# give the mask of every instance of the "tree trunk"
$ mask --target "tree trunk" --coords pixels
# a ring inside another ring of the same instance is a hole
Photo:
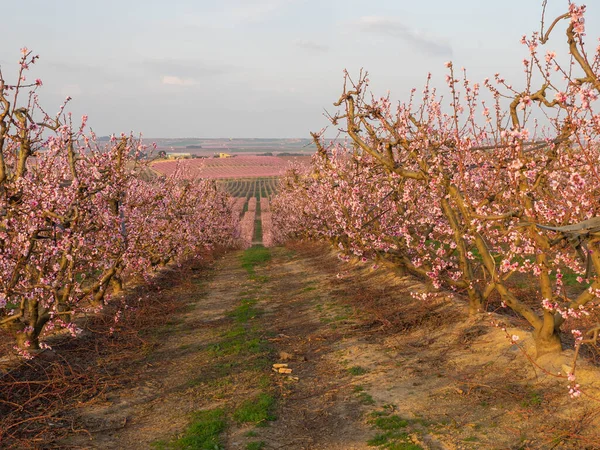
[[[123,290],[123,283],[121,278],[117,276],[116,276],[111,279],[112,294],[115,295],[120,294]]]
[[[469,316],[475,316],[481,314],[483,311],[482,297],[479,291],[474,289],[468,289],[469,301]]]
[[[15,334],[16,345],[19,350],[35,351],[40,349],[39,342],[39,335],[34,331],[29,332],[19,332]]]
[[[559,354],[563,350],[561,341],[559,331],[554,329],[547,333],[544,329],[540,330],[534,330],[534,338],[536,354],[536,359],[544,355],[549,354]]]

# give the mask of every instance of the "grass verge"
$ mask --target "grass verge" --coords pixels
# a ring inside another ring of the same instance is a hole
[[[239,423],[251,423],[257,425],[263,425],[267,422],[275,420],[273,412],[275,404],[275,398],[269,394],[264,392],[253,398],[249,399],[243,402],[233,413],[233,418]]]
[[[414,443],[408,433],[407,428],[410,424],[408,421],[398,416],[387,413],[378,412],[373,414],[374,418],[371,423],[380,432],[366,443],[370,446],[377,447],[388,450],[423,450],[423,447]]]
[[[276,419],[274,412],[276,400],[271,393],[270,365],[272,357],[272,349],[258,320],[263,312],[256,307],[258,290],[257,284],[239,291],[239,304],[226,315],[230,319],[218,332],[219,340],[205,348],[207,358],[211,361],[204,369],[201,375],[189,381],[187,386],[203,392],[211,391],[212,396],[226,402],[227,406],[213,410],[200,411],[193,416],[192,422],[181,436],[169,441],[162,441],[154,443],[153,447],[162,450],[181,449],[218,450],[224,448],[219,436],[229,427],[238,424],[250,424],[261,427]],[[240,258],[241,265],[247,270],[249,280],[256,281],[261,279],[256,273],[255,268],[269,261],[271,257],[270,251],[262,246],[255,246],[245,251]],[[258,394],[240,403],[235,401],[235,383],[243,378],[251,380],[249,387]],[[259,450],[265,447],[265,443],[259,440],[247,443],[246,448],[252,450]]]
[[[271,254],[269,249],[264,247],[261,245],[256,245],[244,251],[241,257],[241,264],[243,268],[247,271],[251,278],[255,275],[255,267],[267,263],[271,258]]]
[[[182,436],[169,442],[160,441],[153,444],[153,448],[160,450],[191,449],[198,450],[218,450],[223,448],[220,441],[220,435],[226,430],[226,415],[224,409],[214,409],[212,410],[200,411],[194,414],[192,422],[184,432]]]

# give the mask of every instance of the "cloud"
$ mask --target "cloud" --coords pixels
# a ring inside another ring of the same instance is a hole
[[[234,71],[236,69],[232,66],[229,66],[218,63],[210,63],[202,61],[195,61],[175,59],[152,59],[139,62],[141,66],[145,71],[150,71],[151,73],[160,75],[169,74],[170,76],[182,79],[196,79],[214,76],[220,76]]]
[[[60,89],[60,92],[63,96],[68,97],[77,97],[83,94],[83,90],[79,84],[65,84],[67,85],[63,85]]]
[[[273,14],[294,0],[254,0],[252,1],[244,0],[240,5],[232,8],[227,11],[234,21],[239,23],[258,22],[262,21],[272,16]]]
[[[74,63],[66,61],[49,61],[41,60],[40,66],[49,68],[54,72],[66,78],[85,79],[101,80],[107,82],[112,82],[120,80],[120,76],[112,70],[106,68],[113,68],[116,64],[112,61],[104,61],[105,65],[99,65],[89,64],[84,62],[80,63]]]
[[[198,83],[195,80],[187,78],[181,78],[176,76],[164,75],[166,76],[162,76],[161,82],[165,85],[186,86],[192,86]]]
[[[300,39],[293,40],[293,44],[304,49],[312,51],[321,52],[325,52],[329,51],[329,46],[316,42],[308,40]]]
[[[392,18],[377,16],[364,16],[350,24],[353,28],[364,32],[383,35],[400,39],[420,50],[434,56],[452,56],[452,47],[441,39],[428,36],[416,30],[409,28],[397,18]]]
[[[281,13],[285,8],[299,0],[221,0],[215,3],[215,7],[199,16],[193,11],[187,12],[179,17],[176,24],[178,29],[184,28],[205,30],[210,29],[234,29],[239,26],[242,26],[265,22],[270,20]]]

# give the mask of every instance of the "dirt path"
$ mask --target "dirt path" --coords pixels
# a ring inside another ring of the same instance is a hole
[[[267,443],[274,443],[264,448],[333,449],[359,449],[368,448],[367,441],[374,434],[364,419],[366,409],[364,399],[354,393],[353,378],[348,367],[336,354],[340,343],[344,341],[356,322],[355,313],[350,306],[340,304],[321,289],[328,278],[310,259],[300,258],[282,249],[276,249],[268,273],[269,281],[264,287],[265,299],[259,303],[266,313],[268,329],[277,335],[271,341],[276,349],[279,362],[287,363],[297,380],[277,379],[281,394],[277,421],[261,432],[261,438]]]
[[[81,437],[68,441],[66,445],[88,448],[124,449],[147,448],[158,439],[181,431],[189,421],[189,414],[201,408],[206,403],[202,392],[194,387],[195,381],[210,365],[202,351],[218,339],[215,332],[227,321],[226,314],[236,305],[240,282],[246,274],[237,261],[238,256],[232,254],[220,260],[215,270],[216,276],[209,281],[199,274],[189,285],[177,287],[169,294],[189,297],[191,307],[188,312],[166,321],[164,326],[154,331],[162,341],[161,345],[143,358],[143,365],[138,363],[141,379],[126,387],[109,393],[101,404],[86,408],[81,412],[86,428],[93,430],[93,439],[89,441]]]
[[[76,448],[129,449],[163,448],[236,449],[320,449],[343,450],[381,448],[402,450],[439,449],[600,448],[593,433],[599,410],[596,404],[570,404],[563,387],[529,364],[519,350],[507,343],[504,335],[484,321],[459,322],[454,298],[442,297],[430,300],[425,307],[409,293],[423,291],[423,286],[412,279],[394,276],[389,272],[342,266],[321,247],[311,250],[278,248],[267,250],[259,248],[229,254],[218,261],[209,275],[199,275],[169,294],[189,296],[191,308],[158,330],[162,343],[142,358],[136,383],[109,393],[103,401],[81,409],[82,424],[91,432],[91,438],[80,435],[63,443]],[[272,364],[286,364],[291,373],[274,373]]]
[[[264,427],[255,421],[241,422],[232,420],[219,438],[224,448],[243,448],[252,443],[264,443],[260,448],[364,449],[373,432],[363,419],[365,400],[353,392],[352,376],[341,362],[332,362],[333,344],[344,337],[344,330],[330,324],[348,316],[349,308],[321,298],[316,292],[324,276],[304,260],[295,258],[286,249],[275,249],[268,265],[255,264],[250,272],[242,266],[241,253],[230,254],[217,262],[210,280],[204,283],[200,280],[187,287],[185,294],[195,298],[194,307],[157,332],[165,334],[163,343],[146,357],[141,378],[136,384],[110,393],[103,403],[85,408],[81,413],[86,427],[92,430],[92,440],[82,436],[68,440],[65,444],[90,448],[150,448],[153,444],[170,448],[172,439],[186,428],[193,412],[223,407],[229,411],[264,391],[278,400],[272,410],[277,420]],[[248,341],[258,338],[264,350],[229,348],[238,344],[227,341],[234,335],[238,311],[249,299],[255,316],[247,321],[251,336],[243,336]],[[291,375],[274,373],[271,366],[275,363],[289,364]],[[346,326],[353,322],[348,317]]]

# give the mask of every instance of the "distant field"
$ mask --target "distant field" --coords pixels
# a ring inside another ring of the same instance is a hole
[[[265,177],[263,178],[254,178],[240,179],[242,178],[219,180],[219,184],[234,197],[243,198],[257,197],[264,198],[269,198],[277,193],[278,177]]]
[[[146,139],[146,141],[153,142],[156,146],[156,151],[162,151],[185,152],[200,156],[212,156],[216,153],[244,154],[247,155],[269,153],[276,155],[283,153],[288,153],[301,154],[309,156],[315,153],[316,148],[311,139],[237,139],[219,138],[215,139],[195,138],[175,138],[171,139],[161,138]]]
[[[154,163],[152,167],[157,171],[166,175],[169,175],[176,171],[179,167],[183,167],[185,171],[189,171],[189,176],[215,179],[234,178],[267,177],[278,176],[283,174],[287,165],[286,161],[276,157],[242,156],[238,156],[233,158],[219,158],[195,159],[172,161],[163,161]]]
[[[291,164],[309,164],[311,156],[297,157],[281,157],[259,156],[239,155],[232,158],[187,159],[168,161],[158,161],[152,164],[152,168],[156,173],[164,175],[171,175],[177,170],[183,170],[183,177],[194,178],[198,177],[218,180],[218,184],[235,198],[241,198],[248,199],[253,197],[269,199],[277,193],[279,178]]]
[[[309,157],[292,157],[254,156],[241,155],[231,158],[220,158],[190,159],[171,161],[160,161],[153,163],[152,168],[156,171],[165,175],[169,175],[175,172],[179,168],[184,170],[186,176],[216,179],[254,178],[267,177],[275,177],[283,175],[286,169],[292,161],[303,163],[308,162]]]

